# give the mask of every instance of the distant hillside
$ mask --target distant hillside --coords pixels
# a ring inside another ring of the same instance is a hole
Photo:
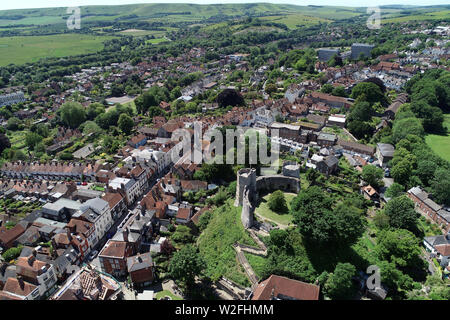
[[[264,3],[254,3],[250,4],[214,4],[208,5],[186,4],[145,4],[110,6],[89,6],[80,8],[85,22],[143,21],[180,22],[201,22],[209,19],[224,18],[274,16],[293,14],[301,14],[317,18],[334,20],[352,17],[364,13],[364,9],[345,7],[331,7],[323,6],[319,7]],[[63,24],[67,18],[66,8],[47,8],[42,9],[8,10],[0,11],[0,26],[9,26],[52,25]]]

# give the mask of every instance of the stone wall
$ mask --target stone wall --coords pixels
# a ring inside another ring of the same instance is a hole
[[[256,170],[247,168],[238,171],[237,176],[237,182],[235,206],[242,206],[241,220],[245,228],[251,228],[254,223],[254,211],[259,196],[259,192],[269,192],[277,190],[281,190],[286,192],[299,193],[300,189],[300,179],[290,176],[280,175],[276,175],[256,177]],[[287,172],[290,174],[293,172]]]

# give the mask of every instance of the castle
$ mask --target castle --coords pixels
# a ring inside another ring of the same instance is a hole
[[[241,221],[245,228],[251,228],[254,223],[254,212],[259,196],[259,192],[268,192],[277,190],[281,190],[296,193],[300,192],[299,165],[291,162],[286,162],[283,166],[283,175],[270,175],[257,177],[256,173],[256,169],[248,168],[241,169],[237,173],[237,181],[235,207],[242,206]]]

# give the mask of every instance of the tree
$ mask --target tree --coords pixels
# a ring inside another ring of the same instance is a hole
[[[415,113],[417,117],[423,119],[422,121],[425,132],[440,133],[445,132],[443,125],[444,120],[444,116],[442,110],[438,107],[430,105],[423,99],[416,101],[411,102],[411,110]]]
[[[378,211],[374,217],[373,220],[375,225],[380,229],[384,229],[389,227],[389,217],[382,211]]]
[[[277,84],[267,84],[265,88],[266,93],[269,93],[267,94],[272,95],[272,93],[276,93],[278,89],[276,85]]]
[[[10,261],[15,259],[20,256],[23,246],[21,245],[17,246],[19,247],[14,247],[7,250],[2,254],[3,257],[6,262],[10,262]]]
[[[217,100],[219,106],[223,108],[229,106],[235,106],[244,105],[245,103],[243,98],[241,94],[239,93],[234,89],[225,89],[218,95]]]
[[[405,190],[405,188],[401,185],[398,183],[394,182],[386,191],[386,196],[390,198],[394,198],[399,196],[403,194]]]
[[[438,167],[436,163],[432,160],[424,159],[425,160],[420,160],[417,165],[417,174],[420,179],[424,184],[425,186],[429,186],[431,181],[434,177],[434,175]]]
[[[328,84],[324,84],[321,88],[320,91],[323,93],[329,94],[332,93],[334,87],[330,84],[326,83]]]
[[[166,239],[162,244],[161,242],[161,253],[165,254],[163,255],[169,256],[176,250],[169,240]]]
[[[64,124],[71,128],[78,128],[86,119],[86,113],[84,108],[81,104],[74,102],[67,102],[60,107],[58,111]]]
[[[356,121],[354,120],[361,121],[370,121],[373,111],[371,106],[370,103],[364,101],[360,101],[355,104],[352,108],[349,117],[349,121]]]
[[[343,97],[347,97],[348,96],[344,86],[337,86],[339,87],[335,87],[332,92],[332,95],[337,96]]]
[[[30,131],[26,134],[25,141],[25,142],[27,146],[30,150],[33,150],[36,145],[40,142],[42,141],[43,137],[36,133]]]
[[[377,167],[373,165],[367,165],[363,167],[362,174],[362,179],[368,183],[370,185],[375,188],[378,188],[384,185],[383,181],[384,173],[383,169]]]
[[[9,139],[4,133],[0,133],[0,154],[3,153],[4,150],[10,148],[11,146],[10,140]]]
[[[327,62],[328,66],[333,67],[339,66],[343,66],[343,62],[342,57],[336,54]]]
[[[405,159],[401,160],[393,166],[391,170],[391,174],[395,181],[398,183],[402,185],[406,185],[410,177],[413,167],[412,168],[412,164],[408,159]]]
[[[401,289],[402,290],[412,290],[414,281],[409,275],[405,274],[397,267],[395,263],[383,260],[377,262],[377,266],[382,270],[381,275],[381,282],[386,286],[387,286],[390,292],[397,292]]]
[[[286,200],[284,194],[281,190],[277,190],[270,195],[268,202],[268,207],[273,211],[279,213],[287,213],[288,209],[286,202]]]
[[[332,227],[330,224],[330,219],[332,200],[317,186],[313,186],[300,192],[297,197],[292,200],[291,209],[295,222],[298,226],[300,233],[307,238],[315,242],[326,242],[330,241],[330,235]]]
[[[15,131],[20,129],[21,127],[22,122],[16,117],[12,117],[8,119],[6,127],[8,130]]]
[[[414,202],[405,195],[401,195],[403,196],[396,197],[387,202],[385,209],[385,213],[389,218],[389,222],[392,227],[402,229],[412,230],[416,227],[417,221],[419,215],[415,210]]]
[[[410,231],[403,229],[399,229],[397,230],[381,230],[377,236],[377,243],[374,249],[374,251],[378,259],[393,263],[397,266],[401,267],[416,266],[421,264],[417,264],[420,259],[421,250],[419,245],[420,241]]]
[[[351,133],[356,137],[360,139],[366,138],[367,137],[373,135],[374,129],[374,128],[370,123],[357,120],[353,120],[355,121],[349,121],[348,128]]]
[[[362,97],[362,101],[366,101],[372,104],[378,102],[385,102],[385,97],[382,91],[379,86],[371,82],[359,82],[352,90],[351,98],[356,99]]]
[[[364,226],[360,210],[350,203],[340,204],[332,211],[333,200],[317,186],[313,186],[300,192],[296,198],[294,198],[291,204],[291,212],[301,234],[308,240],[317,244],[342,245],[344,246],[353,243],[360,236]]]
[[[317,181],[321,174],[320,173],[320,172],[312,168],[309,168],[306,173],[306,179],[313,185]]]
[[[213,216],[212,212],[211,211],[207,211],[201,215],[199,219],[198,226],[197,224],[198,228],[202,231],[205,230],[211,220]]]
[[[120,84],[116,82],[114,82],[111,86],[111,95],[114,97],[121,97],[124,93],[123,85]]]
[[[102,130],[95,121],[87,121],[82,125],[83,129],[83,133],[86,135],[93,134],[97,134],[102,132]]]
[[[349,263],[338,263],[333,273],[329,275],[328,279],[325,284],[325,290],[328,296],[329,296],[333,299],[339,300],[348,299],[352,298],[355,292],[355,289],[352,281],[352,277],[356,275],[356,267]]]
[[[105,112],[105,106],[100,103],[93,103],[88,106],[86,116],[87,114],[87,119],[92,120],[93,120],[100,114]]]
[[[177,280],[181,282],[183,286],[187,289],[193,285],[195,281],[195,277],[201,274],[202,271],[206,268],[206,264],[202,258],[199,254],[197,248],[191,245],[186,245],[179,251],[175,253],[170,261],[169,266],[169,272],[172,277]]]
[[[287,242],[286,242],[289,235],[287,231],[280,229],[274,229],[270,231],[270,243],[276,247],[279,248],[281,248],[285,246]]]
[[[178,226],[173,234],[172,233],[171,240],[172,240],[177,243],[188,243],[192,241],[193,237],[192,233],[190,228],[186,226],[181,225],[179,226]]]
[[[424,136],[424,130],[422,125],[419,119],[415,118],[405,118],[400,120],[396,120],[394,123],[392,133],[393,131],[393,138],[395,142],[397,142],[404,138],[408,135],[410,134],[422,137]]]
[[[440,168],[436,170],[435,175],[432,181],[431,180],[431,185],[432,193],[434,197],[436,202],[446,205],[450,205],[450,171],[444,168]]]
[[[134,122],[132,118],[129,115],[125,114],[121,114],[118,121],[118,125],[119,129],[123,131],[125,134],[129,135],[131,132],[134,126]]]

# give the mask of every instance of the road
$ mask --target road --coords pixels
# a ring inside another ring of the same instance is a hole
[[[122,223],[129,213],[135,210],[142,200],[153,186],[157,183],[158,179],[166,174],[170,170],[171,166],[169,166],[157,179],[153,179],[147,187],[139,198],[129,207],[124,212],[121,217],[118,218],[111,227],[99,241],[92,249],[91,251],[96,250],[100,252],[101,250],[109,239],[108,235],[112,234],[116,234],[118,226]],[[89,263],[92,264],[96,267],[100,268],[100,264],[97,257]]]

